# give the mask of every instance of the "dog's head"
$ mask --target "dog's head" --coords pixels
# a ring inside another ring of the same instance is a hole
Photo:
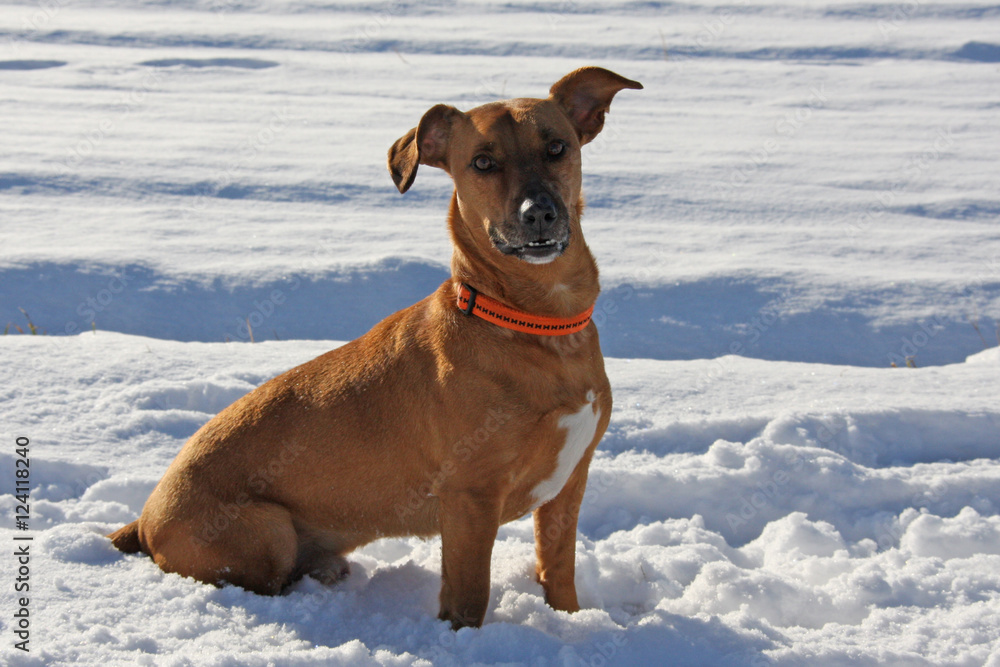
[[[547,99],[522,98],[489,103],[465,112],[441,103],[426,111],[418,125],[394,143],[388,154],[389,171],[401,194],[413,184],[419,163],[443,169],[453,178],[459,216],[476,238],[489,243],[501,254],[536,264],[547,264],[562,254],[570,244],[572,221],[578,220],[581,197],[581,146],[593,140],[603,128],[605,115],[615,94],[623,89],[642,89],[642,85],[600,67],[586,67],[572,72],[553,85]]]

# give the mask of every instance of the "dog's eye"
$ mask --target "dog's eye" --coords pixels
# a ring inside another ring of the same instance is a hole
[[[554,140],[549,143],[547,149],[548,155],[553,158],[556,158],[560,156],[564,153],[566,146],[565,142],[558,140]]]
[[[490,172],[496,165],[495,161],[491,157],[484,155],[479,155],[474,158],[472,164],[475,169],[481,172]]]

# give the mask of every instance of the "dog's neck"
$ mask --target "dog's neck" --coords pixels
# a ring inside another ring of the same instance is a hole
[[[573,232],[569,246],[563,254],[548,264],[536,265],[504,255],[490,245],[472,237],[479,231],[462,220],[456,198],[453,194],[449,215],[449,225],[454,245],[451,267],[453,280],[456,284],[464,282],[508,305],[531,314],[558,317],[570,317],[584,311],[595,303],[599,292],[598,273],[596,263],[583,239],[578,217],[572,221]]]

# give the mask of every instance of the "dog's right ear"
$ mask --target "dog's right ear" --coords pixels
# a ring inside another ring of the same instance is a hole
[[[453,122],[461,112],[452,106],[440,104],[428,110],[417,125],[392,145],[388,153],[388,168],[392,178],[400,193],[405,193],[413,183],[419,163],[447,170],[447,148]]]

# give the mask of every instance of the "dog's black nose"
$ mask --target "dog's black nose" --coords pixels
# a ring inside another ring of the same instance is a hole
[[[546,191],[526,195],[519,208],[519,219],[522,224],[536,228],[537,232],[542,232],[552,225],[558,219],[558,209],[552,197]]]

